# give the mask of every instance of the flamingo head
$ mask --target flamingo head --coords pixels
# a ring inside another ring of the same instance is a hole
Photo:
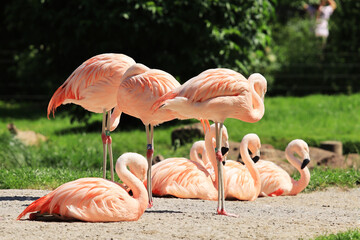
[[[260,158],[260,153],[261,143],[259,138],[258,135],[254,134],[255,133],[251,133],[246,135],[245,135],[243,139],[246,139],[248,142],[248,150],[250,154],[252,159],[254,162],[255,164]]]
[[[249,82],[253,83],[254,88],[257,94],[261,97],[262,101],[264,101],[264,98],[267,91],[267,82],[265,78],[260,74],[258,73],[254,73],[249,76]]]
[[[304,169],[310,162],[310,157],[308,144],[303,140],[299,139],[295,139],[288,144],[287,149],[290,149],[296,153],[302,160],[301,165],[301,169]]]

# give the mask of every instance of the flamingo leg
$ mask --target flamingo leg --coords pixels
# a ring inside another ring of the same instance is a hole
[[[222,130],[223,124],[224,123],[215,123],[216,141],[216,151],[215,149],[216,154],[218,171],[218,206],[217,213],[220,215],[224,215],[228,216],[237,217],[237,215],[229,213],[226,212],[225,207],[225,196],[224,183],[223,164],[222,165],[223,157],[221,151]]]
[[[114,170],[113,161],[112,144],[112,140],[110,134],[110,126],[111,110],[109,110],[107,116],[107,126],[106,133],[108,148],[110,164],[111,176],[111,181],[114,181]]]
[[[107,144],[105,131],[106,113],[106,109],[103,109],[103,113],[102,128],[102,134],[101,134],[103,145],[103,178],[106,179],[106,172],[107,154]]]
[[[153,149],[153,126],[151,125],[145,125],[146,132],[147,138],[147,159],[148,163],[147,178],[147,187],[149,202],[148,208],[150,208],[153,206],[152,191],[151,172],[152,165]],[[150,127],[151,129],[148,128]],[[150,134],[149,132],[150,130]]]

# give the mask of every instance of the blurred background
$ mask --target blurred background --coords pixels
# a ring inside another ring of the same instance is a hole
[[[307,2],[297,0],[225,1],[203,0],[165,1],[144,1],[122,0],[105,1],[85,0],[62,1],[48,0],[4,0],[0,7],[1,34],[0,43],[0,69],[1,73],[0,98],[4,100],[27,100],[48,102],[53,93],[82,62],[95,55],[102,53],[123,53],[150,67],[164,70],[175,76],[181,83],[209,68],[222,67],[234,69],[247,77],[254,72],[260,72],[265,76],[269,84],[267,96],[282,95],[302,96],[316,93],[333,94],[358,92],[360,88],[358,80],[360,75],[360,42],[359,36],[360,2],[351,0],[336,0],[337,7],[329,21],[330,33],[325,47],[321,46],[321,41],[315,37],[313,30],[315,18],[304,9],[305,4],[320,4],[315,0]]]

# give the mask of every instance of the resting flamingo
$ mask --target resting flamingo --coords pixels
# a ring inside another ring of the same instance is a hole
[[[114,110],[114,115],[121,115],[122,112],[140,119],[145,126],[147,138],[147,146],[148,174],[147,181],[151,183],[151,171],[153,151],[153,127],[162,123],[175,119],[178,115],[173,114],[171,110],[162,109],[156,112],[152,112],[151,108],[155,101],[159,99],[163,95],[170,91],[176,87],[180,86],[179,82],[171,75],[163,71],[149,68],[142,64],[133,64],[124,74],[119,87],[117,95],[117,105]],[[151,184],[147,184],[147,188],[149,195],[149,207],[153,205]],[[109,123],[113,126],[117,126],[119,118],[113,119],[112,117]]]
[[[259,170],[261,179],[262,190],[260,196],[268,196],[291,195],[295,195],[302,191],[309,184],[310,178],[310,174],[309,170],[306,166],[310,161],[309,150],[308,146],[306,142],[300,139],[295,139],[289,143],[285,151],[286,157],[289,162],[299,171],[301,176],[298,181],[292,179],[286,171],[274,163],[269,161],[261,160],[257,162],[255,166]],[[295,153],[303,159],[301,161],[294,155]]]
[[[89,111],[97,113],[103,113],[102,128],[103,154],[103,178],[106,178],[107,148],[109,152],[111,175],[112,182],[114,179],[113,161],[109,121],[111,113],[110,110],[117,105],[116,96],[118,88],[120,84],[120,80],[126,70],[136,62],[133,59],[123,54],[100,54],[89,59],[80,65],[58,89],[54,93],[48,105],[47,113],[48,119],[51,112],[53,112],[53,116],[56,109],[58,107],[62,104],[73,103],[81,106]],[[121,118],[117,115],[112,118]],[[105,123],[107,117],[107,125]]]
[[[63,184],[53,191],[30,204],[17,218],[17,221],[30,212],[30,219],[33,219],[44,214],[50,214],[62,219],[76,219],[91,222],[136,221],[143,215],[148,203],[148,197],[146,189],[141,181],[146,177],[147,167],[147,162],[144,157],[136,153],[125,153],[118,158],[116,165],[116,171],[119,177],[133,192],[133,196],[130,196],[118,183],[100,178],[83,178]]]
[[[197,198],[207,200],[217,200],[218,196],[217,185],[218,177],[218,173],[215,168],[215,178],[212,177],[202,165],[203,164],[184,158],[168,158],[154,165],[152,171],[152,184],[153,194],[159,196],[170,195],[182,198]],[[215,125],[213,125],[205,133],[205,151],[213,152],[210,155],[210,162],[215,166],[216,164],[215,154],[213,142],[215,135]],[[224,127],[223,130],[227,130]]]
[[[181,86],[171,91],[162,97],[155,103],[153,107],[155,111],[162,109],[168,109],[176,112],[184,118],[191,118],[211,120],[215,122],[216,126],[216,157],[218,161],[217,166],[217,170],[219,174],[218,189],[220,195],[218,199],[218,214],[228,215],[225,210],[225,204],[223,170],[221,162],[223,161],[220,148],[221,130],[224,122],[226,118],[233,118],[252,123],[260,120],[264,114],[264,97],[267,87],[266,79],[260,74],[256,73],[251,75],[248,80],[240,74],[230,69],[218,68],[204,71],[197,76],[189,80]]]
[[[245,164],[245,166],[235,161],[231,160],[227,160],[224,167],[225,173],[226,171],[225,179],[226,199],[232,199],[247,200],[251,201],[255,200],[258,196],[260,192],[261,188],[260,175],[255,163],[259,159],[260,141],[259,137],[255,134],[248,134],[243,137],[240,146],[240,151],[241,157]],[[194,157],[194,153],[192,153],[191,158],[198,162],[203,162],[204,165],[208,161],[206,153],[202,153],[202,159]],[[193,152],[202,152],[204,144],[203,142],[199,142],[195,145],[192,146],[196,149],[192,149]],[[252,160],[248,152],[248,148],[252,153],[256,153]],[[206,169],[211,173],[214,169],[211,167]]]

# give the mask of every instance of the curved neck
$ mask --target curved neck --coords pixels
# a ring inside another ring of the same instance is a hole
[[[248,140],[245,139],[244,138],[240,144],[240,151],[241,157],[248,169],[254,181],[254,185],[256,192],[255,199],[260,194],[261,188],[261,182],[260,175],[258,170],[255,166],[253,161],[250,156],[248,152]]]
[[[293,179],[292,178],[293,187],[290,193],[291,195],[295,195],[304,190],[309,183],[310,179],[310,172],[307,166],[303,169],[301,169],[301,161],[298,160],[294,155],[294,151],[288,150],[288,148],[285,152],[287,160],[300,172],[300,179],[297,181]]]
[[[257,82],[256,80],[252,80],[250,83],[250,90],[252,97],[252,107],[250,112],[251,118],[252,118],[254,122],[258,121],[263,117],[265,110],[263,98],[259,96],[258,91],[257,93],[255,89],[255,85]]]
[[[215,181],[213,182],[216,189],[218,189],[218,170],[216,156],[215,150],[212,143],[212,137],[208,130],[207,134],[206,132],[205,135],[205,150],[208,158],[214,170],[215,174]]]
[[[202,164],[202,160],[199,158],[198,154],[201,153],[199,154],[203,155],[203,152],[200,144],[196,143],[196,145],[194,144],[190,150],[190,160],[197,162]]]
[[[127,166],[129,162],[134,161],[137,159],[126,158],[121,161],[116,162],[116,171],[120,179],[132,190],[134,199],[138,200],[140,205],[146,209],[148,202],[148,196],[147,191],[144,185],[141,181],[140,179],[139,179],[127,169]]]

